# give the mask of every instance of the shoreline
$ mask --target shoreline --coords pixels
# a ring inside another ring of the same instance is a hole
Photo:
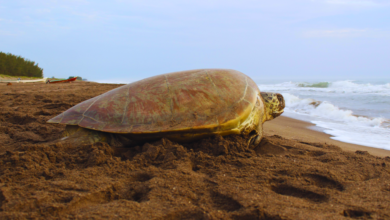
[[[343,142],[331,139],[331,135],[315,130],[308,128],[311,126],[315,126],[315,124],[308,122],[284,116],[279,116],[278,118],[268,121],[264,123],[264,131],[266,136],[275,135],[279,135],[285,138],[289,139],[293,139],[301,141],[318,142],[324,142],[328,144],[333,144],[341,148],[342,150],[351,152],[360,151],[366,151],[372,155],[382,157],[390,156],[390,151],[383,149],[359,145]]]

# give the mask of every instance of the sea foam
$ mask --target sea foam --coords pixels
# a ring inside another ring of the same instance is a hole
[[[390,150],[390,85],[389,81],[384,81],[377,83],[361,82],[349,80],[344,80],[340,81],[323,81],[311,83],[303,82],[281,82],[269,84],[258,84],[261,91],[279,92],[284,96],[286,104],[285,112],[285,116],[308,121],[313,123],[324,132],[333,136],[330,138],[345,142]]]
[[[332,139],[341,141],[351,143],[386,149],[390,150],[390,130],[387,126],[390,120],[380,117],[371,117],[355,115],[352,110],[342,109],[327,101],[319,101],[309,98],[300,98],[297,96],[287,93],[282,93],[285,99],[286,105],[285,111],[288,113],[298,114],[302,116],[308,116],[307,119],[311,122],[324,129],[324,132],[333,136]]]
[[[351,123],[359,123],[363,124],[367,126],[379,126],[387,120],[381,117],[375,118],[371,118],[362,116],[354,115],[352,110],[345,110],[338,107],[329,102],[325,101],[317,101],[311,98],[301,99],[297,96],[287,93],[282,93],[286,103],[286,111],[293,112],[300,114],[306,114],[313,117],[323,118],[330,119],[334,121],[346,122]]]

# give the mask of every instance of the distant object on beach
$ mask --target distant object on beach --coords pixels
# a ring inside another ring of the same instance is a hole
[[[14,76],[10,75],[0,74],[0,83],[31,83],[42,82],[46,82],[46,79],[48,78],[31,77],[21,76]]]
[[[74,144],[99,142],[107,142],[114,145],[124,146],[162,138],[166,138],[180,142],[186,142],[216,135],[242,134],[248,137],[248,145],[257,146],[262,139],[264,122],[279,116],[283,113],[285,105],[283,95],[275,93],[260,92],[255,82],[247,76],[239,71],[223,69],[201,69],[164,74],[145,79],[123,86],[81,103],[73,107],[48,121],[50,123],[67,124],[66,133],[67,137],[64,141]]]
[[[49,79],[45,82],[47,83],[51,83],[49,84],[54,83],[70,83],[76,81],[77,77],[72,77],[74,78],[70,78],[65,80],[51,80]]]

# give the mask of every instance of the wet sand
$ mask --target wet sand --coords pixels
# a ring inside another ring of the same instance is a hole
[[[276,120],[269,121],[264,124],[264,128],[267,135],[277,135],[277,134],[289,139],[294,139],[299,141],[303,141],[318,142],[332,144],[336,145],[342,149],[342,150],[355,152],[356,150],[362,151],[366,151],[372,155],[383,157],[390,156],[390,151],[383,149],[376,148],[359,145],[342,142],[336,140],[330,139],[331,135],[311,129],[315,125],[311,123],[287,117],[281,117],[274,119]]]
[[[47,124],[47,120],[80,102],[115,88],[121,85],[78,82],[66,84],[17,84],[10,86],[0,83],[0,219],[194,219],[338,219],[355,218],[390,219],[390,159],[388,151],[344,143],[329,139],[329,135],[309,129],[310,124],[282,116],[264,124],[265,136],[259,147],[247,148],[245,137],[239,136],[214,137],[187,144],[175,143],[165,139],[131,148],[114,148],[105,143],[98,143],[91,145],[70,145],[59,142],[65,125]]]

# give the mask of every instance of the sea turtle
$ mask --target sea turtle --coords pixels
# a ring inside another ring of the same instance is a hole
[[[221,135],[240,134],[249,135],[248,144],[257,145],[261,140],[263,133],[262,125],[265,121],[270,120],[282,114],[285,104],[282,94],[261,92],[255,82],[244,74],[238,71],[226,69],[201,69],[169,73],[155,76],[122,86],[80,103],[48,121],[50,123],[67,124],[64,139],[76,144],[97,142],[101,141],[123,146],[163,138],[179,142],[186,142],[214,135]]]

